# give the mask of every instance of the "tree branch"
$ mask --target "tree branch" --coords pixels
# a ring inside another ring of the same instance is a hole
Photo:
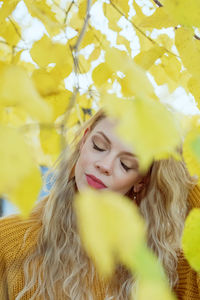
[[[195,34],[194,37],[195,38],[198,40],[200,40],[200,37]]]
[[[160,7],[164,7],[163,6],[158,0],[153,0],[155,4],[156,4]]]
[[[64,24],[66,23],[68,14],[74,4],[74,0],[72,0],[72,1],[69,6],[65,13],[65,17]]]
[[[159,7],[163,7],[163,6],[158,0],[153,0],[155,4],[156,3]],[[195,34],[194,37],[195,39],[200,40],[200,37]],[[177,29],[176,26],[175,29]]]
[[[66,111],[65,111],[63,120],[61,124],[61,135],[62,139],[61,143],[62,149],[66,148],[65,131],[67,121],[70,115],[71,110],[74,106],[78,92],[79,92],[78,73],[79,60],[78,58],[79,52],[79,48],[83,39],[84,35],[86,32],[90,17],[90,10],[92,2],[92,0],[87,0],[87,4],[86,15],[83,26],[77,40],[75,45],[72,47],[72,51],[74,63],[74,71],[77,81],[77,82],[75,85],[74,90],[69,102],[69,105]]]
[[[9,20],[13,26],[16,32],[20,39],[22,39],[22,37],[19,31],[18,30],[17,26],[15,24],[12,20],[11,17],[8,17]]]
[[[146,38],[154,44],[160,46],[158,43],[151,38],[145,34],[146,33],[139,28],[139,27],[126,17],[126,15],[111,1],[113,0],[110,0],[110,4],[123,16],[125,17],[128,22],[132,24],[135,29],[139,32]],[[164,47],[163,47],[166,51],[167,52],[171,54],[176,57],[180,57],[166,48]]]

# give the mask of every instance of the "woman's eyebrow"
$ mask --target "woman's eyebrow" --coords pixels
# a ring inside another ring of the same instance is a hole
[[[100,131],[96,132],[100,134],[101,134],[110,145],[111,145],[111,143],[107,136],[102,132]],[[128,155],[135,158],[136,157],[133,153],[124,151],[122,153],[126,155]]]

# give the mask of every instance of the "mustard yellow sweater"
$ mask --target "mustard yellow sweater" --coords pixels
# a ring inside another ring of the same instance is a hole
[[[36,222],[28,220],[23,222],[18,215],[10,215],[12,216],[0,218],[0,300],[15,300],[18,294],[23,287],[24,283],[23,268],[23,264],[27,256],[36,246],[37,237],[41,226],[40,221]],[[195,300],[200,299],[200,276],[193,271],[183,256],[180,256],[178,265],[179,283],[175,290],[178,299],[185,300]],[[196,186],[190,193],[188,200],[190,203],[191,207],[200,207],[200,188]],[[104,300],[104,285],[97,280],[94,288],[96,297],[96,300]],[[27,293],[23,298],[23,300],[27,300],[31,298],[31,293]],[[27,238],[25,243],[23,238]],[[61,299],[54,299],[57,300],[63,300]],[[39,299],[43,300],[47,299]]]

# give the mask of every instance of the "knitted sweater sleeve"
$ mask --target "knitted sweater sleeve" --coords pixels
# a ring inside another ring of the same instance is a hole
[[[0,218],[0,300],[14,300],[22,288],[24,283],[23,270],[23,265],[26,258],[29,253],[34,246],[35,248],[38,232],[40,227],[38,223],[27,221],[29,220],[22,220],[19,215],[11,215],[11,216]]]
[[[8,294],[8,290],[7,275],[6,264],[4,252],[5,252],[3,241],[3,236],[1,230],[2,226],[1,221],[0,219],[0,299],[4,300],[8,300],[9,299]]]
[[[175,292],[178,300],[199,300],[200,298],[200,274],[197,273],[192,269],[187,260],[184,256],[183,252],[181,252],[179,257],[177,270],[178,272],[179,281],[176,287],[175,288]],[[190,208],[191,209],[195,207],[196,207],[200,208],[200,188],[197,184],[190,192],[189,195],[188,200]]]

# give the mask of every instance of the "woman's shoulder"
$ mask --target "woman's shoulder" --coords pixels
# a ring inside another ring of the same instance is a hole
[[[19,214],[14,214],[9,216],[3,217],[0,218],[0,256],[3,256],[5,260],[9,260],[13,257],[19,252],[23,252],[25,253],[31,249],[36,243],[38,233],[41,226],[39,222],[29,219],[23,219]]]
[[[48,197],[44,197],[41,201],[38,202],[27,218],[23,218],[20,214],[14,214],[7,216],[5,216],[0,218],[0,241],[1,239],[0,248],[3,244],[4,245],[10,241],[14,241],[18,242],[16,241],[25,235],[24,234],[28,235],[28,233],[30,233],[29,235],[34,235],[35,232],[39,231],[42,225],[42,217],[44,206],[45,206],[48,199]]]
[[[196,207],[200,208],[200,187],[199,185],[195,185],[189,192],[188,199],[189,205],[190,203],[191,208]]]
[[[0,218],[0,235],[3,236],[5,235],[6,236],[13,232],[14,233],[18,234],[21,232],[22,232],[28,228],[34,222],[30,222],[30,220],[29,218],[25,219],[19,214],[11,214],[13,215],[5,216]]]

